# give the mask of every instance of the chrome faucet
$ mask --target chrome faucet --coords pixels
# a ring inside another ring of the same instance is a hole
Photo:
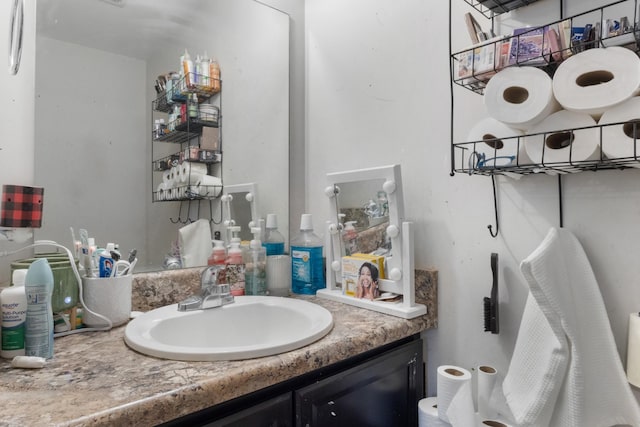
[[[234,303],[234,298],[231,294],[229,284],[218,284],[219,273],[226,267],[218,265],[210,266],[204,270],[201,276],[201,289],[200,294],[191,296],[178,304],[178,311],[187,311],[200,310],[218,307],[229,304]]]

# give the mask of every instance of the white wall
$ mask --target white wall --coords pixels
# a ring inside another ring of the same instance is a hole
[[[8,42],[9,26],[13,2],[7,1],[1,2],[0,9],[0,55],[2,67],[0,69],[0,91],[3,101],[0,105],[0,173],[0,186],[8,184],[27,185],[34,185],[34,163],[33,159],[34,141],[34,107],[33,103],[35,63],[34,59],[35,45],[35,0],[25,0],[25,8],[22,59],[18,74],[9,76],[7,59],[9,50]],[[0,284],[6,284],[10,279],[10,270],[8,266],[10,261],[28,256],[29,252],[21,252],[20,254],[0,259]],[[23,247],[24,243],[12,243],[0,240],[0,250],[15,250]],[[45,192],[44,216],[47,212],[47,208],[50,204],[47,193]]]
[[[328,216],[328,203],[323,194],[325,173],[399,162],[402,166],[406,214],[416,225],[416,268],[435,267],[439,272],[439,327],[424,334],[427,340],[427,365],[428,395],[435,394],[436,368],[442,364],[455,364],[471,369],[480,364],[490,364],[505,372],[511,357],[527,293],[526,285],[519,271],[519,263],[537,247],[551,226],[558,226],[558,179],[547,176],[528,176],[516,181],[498,178],[500,230],[497,240],[490,237],[486,225],[494,223],[491,178],[460,175],[450,177],[450,111],[448,31],[449,18],[447,2],[372,0],[306,0],[306,203],[318,229]],[[640,294],[637,290],[640,203],[639,170],[574,174],[563,178],[564,225],[577,235],[591,261],[602,292],[620,355],[626,361],[627,314],[640,310]],[[483,332],[483,297],[489,295],[491,285],[490,254],[497,251],[500,258],[500,335]],[[486,116],[480,96],[456,87],[456,133],[462,138],[477,118]],[[453,37],[460,51],[465,47],[466,31],[463,25],[464,2],[454,2],[454,18],[461,31]],[[557,9],[557,2],[544,0],[532,11],[536,14],[548,6]]]

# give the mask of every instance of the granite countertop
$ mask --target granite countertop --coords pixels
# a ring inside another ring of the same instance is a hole
[[[55,339],[55,355],[42,370],[12,369],[8,360],[0,360],[0,426],[42,426],[47,425],[82,426],[131,425],[149,426],[168,421],[281,382],[428,329],[437,326],[436,291],[437,272],[424,270],[416,276],[425,286],[416,286],[424,290],[429,314],[408,320],[311,296],[301,298],[323,306],[333,313],[334,327],[329,334],[312,344],[300,349],[278,355],[240,361],[188,362],[165,360],[143,355],[128,348],[124,342],[124,326],[105,332],[88,332]],[[151,274],[138,277],[134,282],[133,310],[149,309],[175,302],[191,291],[178,284],[184,280]],[[159,282],[166,286],[159,291]]]

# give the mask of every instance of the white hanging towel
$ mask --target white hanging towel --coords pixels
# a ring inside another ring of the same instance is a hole
[[[498,408],[503,415],[514,420],[517,425],[524,427],[535,426],[539,427],[548,426],[565,376],[569,358],[569,346],[559,320],[555,318],[550,323],[531,293],[527,299],[511,362],[502,384],[502,389],[507,406],[499,405],[494,397],[491,403]]]
[[[204,219],[200,219],[196,221],[180,228],[179,231],[179,241],[182,266],[186,268],[193,267],[206,266],[208,258],[212,251],[212,241],[210,225],[208,220]]]
[[[606,427],[618,424],[640,426],[640,409],[627,382],[617,350],[602,297],[588,258],[576,237],[569,230],[552,228],[538,248],[521,263],[520,267],[529,285],[532,294],[551,325],[560,323],[570,345],[570,358],[563,384],[549,425],[567,427]]]

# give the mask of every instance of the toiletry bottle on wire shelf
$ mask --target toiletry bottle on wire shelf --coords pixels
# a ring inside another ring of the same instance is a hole
[[[229,227],[233,236],[231,239],[229,248],[227,252],[226,267],[226,276],[227,282],[230,286],[231,294],[235,296],[240,296],[245,294],[245,268],[243,252],[241,246],[241,239],[236,235],[234,235],[240,231],[240,226]]]
[[[13,270],[12,280],[13,286],[3,289],[0,294],[1,316],[1,347],[0,356],[4,358],[11,358],[25,355],[25,330],[27,307],[27,302],[24,284],[27,271],[26,269]]]
[[[42,258],[33,262],[29,268],[25,280],[25,288],[27,303],[26,325],[25,336],[25,354],[28,356],[35,356],[49,359],[53,357],[53,316],[51,302],[54,281],[52,271],[46,258]]]
[[[260,235],[262,231],[260,227],[252,227],[251,231],[254,236],[250,243],[250,249],[246,252],[245,263],[245,295],[267,295],[266,270],[266,250],[261,244]]]
[[[181,59],[182,63],[184,79],[187,88],[190,90],[195,82],[193,77],[194,75],[194,64],[186,48],[185,52]]]
[[[216,59],[212,58],[210,64],[210,74],[209,74],[211,86],[214,92],[219,92],[221,88],[221,71],[218,63]]]
[[[302,214],[301,219],[300,231],[291,241],[292,288],[293,293],[304,294],[315,294],[317,290],[326,287],[324,276],[323,246],[322,241],[313,231],[312,218],[312,214]]]

